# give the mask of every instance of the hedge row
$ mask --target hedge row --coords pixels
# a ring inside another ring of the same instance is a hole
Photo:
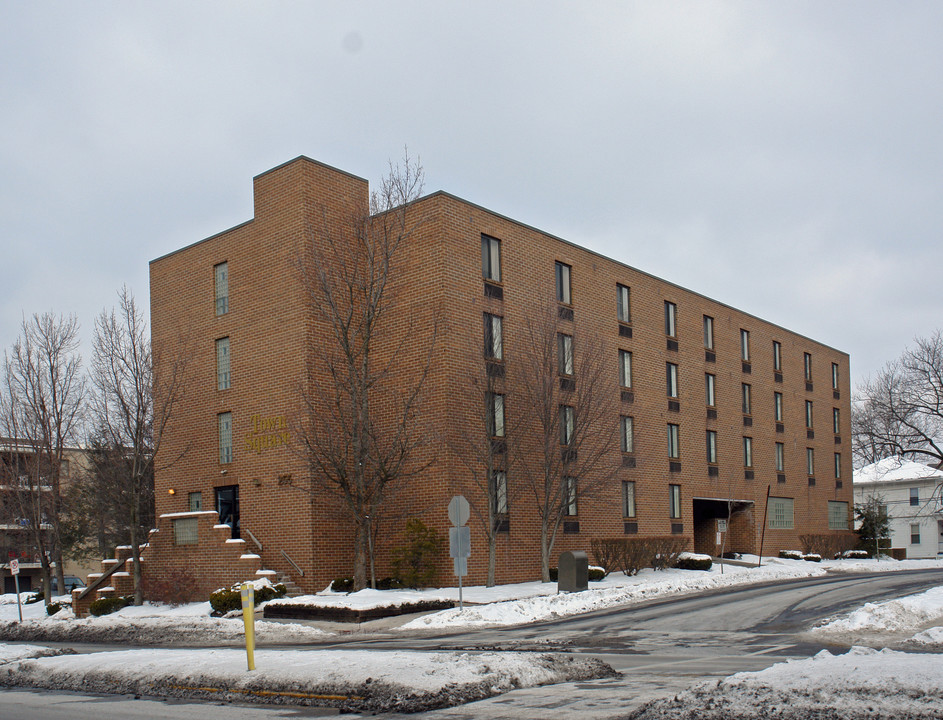
[[[614,571],[620,570],[628,576],[635,575],[643,568],[650,567],[658,571],[675,566],[679,556],[685,549],[688,540],[675,536],[645,536],[628,538],[624,537],[591,540],[591,548],[595,564],[603,568],[607,574]]]

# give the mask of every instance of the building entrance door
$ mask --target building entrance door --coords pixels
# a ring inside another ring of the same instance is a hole
[[[215,488],[216,509],[219,515],[219,523],[229,525],[232,530],[232,539],[240,539],[239,516],[239,489],[238,485],[230,485]]]

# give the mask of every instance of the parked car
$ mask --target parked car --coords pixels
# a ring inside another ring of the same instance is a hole
[[[86,583],[79,578],[79,577],[71,575],[64,575],[64,584],[65,590],[61,594],[58,590],[58,584],[57,579],[54,575],[51,579],[51,591],[53,595],[66,594],[70,594],[74,588],[84,588]]]

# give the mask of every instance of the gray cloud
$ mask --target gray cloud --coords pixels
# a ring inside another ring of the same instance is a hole
[[[251,176],[302,153],[369,178],[378,178],[406,144],[423,158],[429,191],[441,188],[847,351],[856,376],[875,371],[913,338],[939,327],[943,307],[932,270],[940,265],[943,90],[938,82],[943,5],[916,2],[674,3],[331,3],[34,3],[0,5],[0,217],[6,260],[0,267],[0,347],[10,346],[22,314],[51,309],[78,314],[88,337],[96,314],[125,282],[146,299],[148,260],[251,217]]]

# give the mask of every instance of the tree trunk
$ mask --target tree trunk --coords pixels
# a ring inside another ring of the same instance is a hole
[[[353,578],[355,591],[365,588],[367,585],[368,544],[369,540],[368,536],[369,530],[367,523],[360,518],[356,528],[354,555],[354,569]]]
[[[548,543],[547,521],[543,518],[541,526],[541,574],[542,582],[550,582],[549,563],[550,550]]]

